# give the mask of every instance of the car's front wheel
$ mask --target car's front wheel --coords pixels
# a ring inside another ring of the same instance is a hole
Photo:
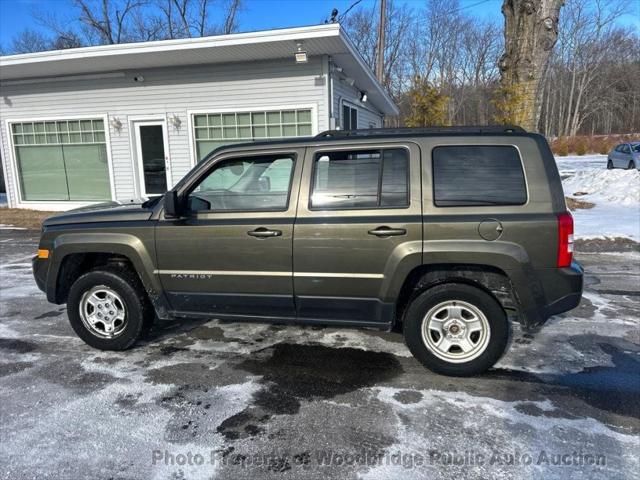
[[[607,169],[612,169],[614,168],[613,163],[611,159],[608,159],[607,164]]]
[[[627,169],[631,170],[636,168],[635,165],[634,161],[632,159],[628,164]]]
[[[70,323],[77,335],[90,346],[103,350],[124,350],[130,348],[150,327],[154,319],[155,315],[139,280],[135,274],[125,269],[115,269],[105,268],[91,271],[82,275],[75,281],[70,290],[67,303],[67,310]]]
[[[436,286],[426,290],[413,299],[407,310],[404,319],[404,334],[406,343],[412,354],[428,368],[437,373],[454,376],[470,376],[484,372],[496,363],[505,351],[509,336],[509,326],[507,316],[498,302],[490,295],[481,289],[466,284],[450,283]]]

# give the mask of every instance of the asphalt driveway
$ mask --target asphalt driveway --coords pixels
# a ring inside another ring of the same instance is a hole
[[[587,269],[585,298],[578,309],[552,319],[541,331],[528,334],[516,331],[510,351],[492,372],[472,379],[454,379],[431,374],[410,356],[399,334],[327,328],[202,321],[157,322],[151,337],[131,351],[119,353],[95,351],[77,339],[68,324],[64,307],[48,304],[32,280],[29,261],[37,245],[32,232],[0,229],[0,477],[13,480],[23,478],[250,478],[506,478],[611,479],[638,478],[640,449],[640,253],[627,245],[601,244],[584,248],[577,256]]]

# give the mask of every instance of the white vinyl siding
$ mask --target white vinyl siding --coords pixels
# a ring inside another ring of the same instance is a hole
[[[5,169],[7,195],[12,206],[17,206],[21,201],[18,196],[16,163],[7,122],[20,122],[24,119],[43,118],[66,119],[72,117],[105,118],[107,148],[112,167],[114,199],[127,200],[141,195],[136,161],[132,156],[132,120],[148,120],[165,119],[167,126],[167,139],[170,168],[170,187],[182,178],[196,162],[197,154],[193,140],[193,129],[190,125],[189,112],[226,112],[284,110],[312,107],[312,134],[329,129],[326,96],[327,86],[316,81],[323,73],[321,57],[311,57],[307,64],[298,65],[290,59],[171,68],[141,69],[118,76],[49,82],[2,85],[0,116],[2,123],[2,159]],[[134,82],[134,76],[144,76],[144,82]],[[56,207],[50,204],[43,204],[37,208],[47,209]],[[180,123],[172,122],[175,117]]]
[[[264,139],[272,139],[302,136],[310,136],[312,132],[312,109],[292,109],[286,110],[231,112],[197,114],[193,115],[194,140],[196,148],[197,160],[201,160],[214,149],[227,144]]]
[[[360,90],[350,85],[343,80],[334,75],[333,90],[333,115],[337,117],[336,124],[343,128],[344,123],[343,114],[343,106],[345,102],[358,110],[357,129],[378,128],[383,127],[382,116],[370,102],[360,102]]]
[[[111,199],[111,191],[105,133],[103,119],[85,119],[23,122],[10,124],[22,201],[102,201]]]

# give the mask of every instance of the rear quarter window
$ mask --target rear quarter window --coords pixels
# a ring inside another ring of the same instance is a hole
[[[443,146],[434,148],[432,155],[433,162],[434,204],[439,207],[478,206],[521,205],[527,202],[527,191],[522,163],[518,150],[512,146]]]

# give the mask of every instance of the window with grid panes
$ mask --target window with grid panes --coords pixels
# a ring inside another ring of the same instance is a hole
[[[100,119],[80,119],[74,120],[38,121],[11,123],[11,129],[22,199],[24,201],[93,201],[110,200],[111,196],[104,121]]]
[[[193,118],[195,143],[197,159],[202,160],[208,153],[222,145],[259,140],[304,136],[310,136],[312,132],[312,124],[311,109],[293,109],[289,110],[217,113],[207,114],[196,114]]]

